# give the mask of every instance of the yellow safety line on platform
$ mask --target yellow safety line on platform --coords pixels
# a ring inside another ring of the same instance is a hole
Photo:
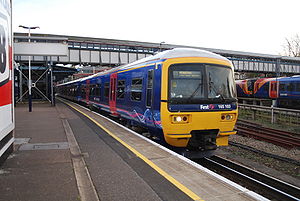
[[[167,173],[143,155],[140,153],[135,149],[126,143],[118,137],[112,133],[107,129],[91,117],[70,104],[60,99],[63,102],[74,109],[88,118],[98,126],[122,144],[140,158],[155,170],[164,177],[168,180],[183,192],[187,195],[194,200],[201,201],[205,201],[202,199],[189,189],[182,184]]]

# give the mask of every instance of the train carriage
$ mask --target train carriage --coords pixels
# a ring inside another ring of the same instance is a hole
[[[162,52],[127,65],[119,67],[78,80],[62,84],[57,86],[59,95],[70,99],[75,100],[102,111],[105,111],[116,117],[121,119],[129,125],[146,129],[154,136],[163,143],[186,155],[193,153],[210,153],[219,146],[228,145],[228,136],[237,133],[233,130],[237,117],[237,105],[236,92],[233,74],[233,67],[230,61],[223,57],[213,53],[196,49],[184,48],[175,48],[175,49]]]

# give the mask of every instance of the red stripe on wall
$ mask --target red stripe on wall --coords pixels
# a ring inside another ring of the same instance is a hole
[[[11,104],[12,104],[12,81],[10,80],[9,82],[4,85],[0,87],[0,106]]]

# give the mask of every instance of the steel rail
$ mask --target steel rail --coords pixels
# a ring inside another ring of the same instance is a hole
[[[234,142],[229,141],[229,145],[241,148],[246,150],[249,151],[265,156],[271,158],[293,164],[298,165],[300,166],[300,161],[295,160],[293,159],[280,156],[266,152],[259,150],[249,146]]]
[[[300,138],[295,134],[288,132],[272,129],[267,128],[262,126],[258,124],[245,122],[238,122],[236,126],[236,129],[240,135],[249,136],[258,139],[266,141],[286,148],[299,148],[300,146]]]
[[[263,126],[263,125],[256,123],[245,120],[239,119],[237,123],[239,125],[243,125],[251,127],[255,127],[256,129],[258,128],[262,128],[267,131],[278,134],[286,136],[300,138],[300,133],[297,133],[285,131],[271,128]]]
[[[212,157],[199,160],[196,160],[199,164],[219,173],[220,174],[240,184],[245,187],[262,195],[269,199],[276,200],[283,200],[290,201],[288,200],[296,201],[294,200],[300,201],[300,188],[279,180],[275,178],[270,177],[264,174],[250,169],[246,167],[225,159],[217,156]]]

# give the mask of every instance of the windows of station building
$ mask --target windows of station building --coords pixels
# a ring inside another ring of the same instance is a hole
[[[118,80],[117,89],[117,99],[123,99],[125,96],[125,80]]]
[[[104,97],[108,98],[109,96],[109,84],[110,86],[109,82],[106,82],[104,85]]]
[[[94,49],[94,44],[92,43],[88,43],[87,46],[88,49]]]
[[[136,79],[132,79],[131,88],[131,100],[136,101],[141,101],[142,97],[142,93],[143,79],[141,78],[134,78]]]
[[[80,48],[82,48],[86,49],[87,47],[87,43],[80,43]]]
[[[93,50],[91,49],[106,51],[113,51],[130,52],[143,53],[150,54],[154,54],[152,53],[157,52],[161,49],[158,48],[146,47],[133,46],[127,45],[120,45],[106,44],[102,44],[90,42],[86,43],[87,42],[82,42],[68,41],[68,46],[69,48],[80,49],[88,49]]]

